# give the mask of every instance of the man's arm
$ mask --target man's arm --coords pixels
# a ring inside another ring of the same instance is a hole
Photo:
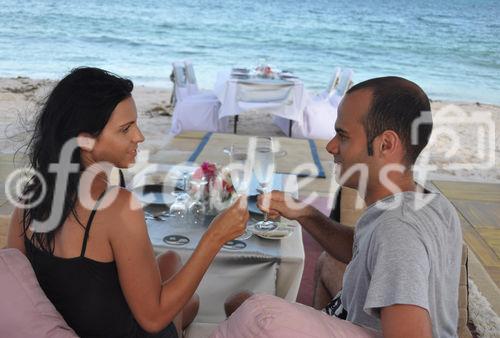
[[[427,310],[419,306],[402,304],[395,305],[389,306],[381,309],[381,320],[383,336],[388,338],[397,337],[406,337],[410,338],[415,337],[432,338],[432,330],[431,321]]]
[[[272,193],[264,195],[260,195],[258,199],[258,207],[265,212],[268,212],[270,218],[275,218],[281,216],[291,220],[297,220],[320,244],[332,257],[344,263],[349,263],[352,257],[352,250],[354,234],[354,228],[346,226],[332,220],[314,207],[305,204],[295,199],[291,195],[277,191],[273,191]]]

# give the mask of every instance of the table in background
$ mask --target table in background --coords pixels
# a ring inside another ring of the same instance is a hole
[[[231,72],[219,72],[214,87],[214,92],[221,103],[219,111],[219,118],[227,116],[237,116],[243,113],[254,110],[264,110],[274,115],[283,117],[301,124],[303,120],[303,112],[309,98],[307,91],[304,88],[303,82],[296,78],[283,80],[284,79],[271,79],[252,77],[245,79],[231,77]],[[263,94],[262,100],[256,97],[250,102],[243,102],[239,95],[242,85],[253,87],[258,90],[260,86]],[[290,102],[284,99],[280,100],[268,101],[266,99],[270,92],[281,90],[282,86],[287,84],[291,86]],[[234,132],[236,133],[236,123]]]

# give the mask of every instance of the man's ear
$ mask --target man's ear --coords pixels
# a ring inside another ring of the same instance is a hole
[[[80,148],[85,151],[90,151],[94,148],[95,142],[95,138],[93,137],[88,133],[80,133],[77,138],[77,143]]]
[[[391,157],[399,151],[402,150],[401,141],[397,133],[392,130],[386,130],[376,138],[378,138],[376,145],[380,155],[384,157],[390,156]]]

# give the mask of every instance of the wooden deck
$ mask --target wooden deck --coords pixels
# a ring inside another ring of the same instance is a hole
[[[457,210],[461,220],[464,240],[477,257],[496,285],[500,288],[500,184],[492,184],[465,182],[433,181],[434,186],[440,190],[453,204]]]

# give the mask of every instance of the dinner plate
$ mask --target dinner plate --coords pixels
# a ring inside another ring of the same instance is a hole
[[[294,230],[293,227],[291,227],[283,223],[279,223],[279,227],[274,230],[268,231],[259,231],[252,227],[250,229],[255,235],[260,237],[264,239],[280,240],[288,237],[292,234]]]
[[[139,200],[143,203],[149,205],[171,205],[175,200],[175,195],[174,197],[171,193],[161,192],[138,192],[134,191],[134,192]]]
[[[246,68],[232,68],[232,73],[235,74],[233,73],[247,74],[251,71],[250,70]]]

